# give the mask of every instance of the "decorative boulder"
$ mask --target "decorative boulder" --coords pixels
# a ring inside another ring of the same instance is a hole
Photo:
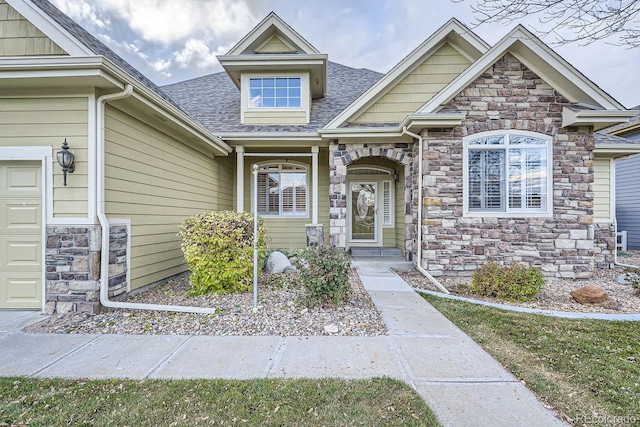
[[[293,265],[291,265],[284,268],[283,273],[287,274],[292,273],[298,272],[298,269]]]
[[[615,310],[619,310],[619,303],[615,300],[609,297],[609,295],[601,287],[589,285],[570,292],[576,302],[585,305],[592,305]]]
[[[609,298],[606,292],[601,287],[589,285],[570,292],[572,296],[579,304],[596,304],[601,303],[605,301]]]
[[[266,273],[283,273],[286,268],[291,266],[291,264],[287,257],[282,253],[278,251],[274,251],[268,257],[265,269]]]

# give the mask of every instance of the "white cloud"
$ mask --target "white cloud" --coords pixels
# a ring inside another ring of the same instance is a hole
[[[178,65],[182,68],[188,68],[195,67],[201,69],[206,69],[215,66],[217,63],[216,55],[223,53],[222,46],[213,52],[204,40],[196,39],[189,39],[181,50],[173,54],[174,57]]]
[[[195,0],[168,1],[163,0],[100,0],[98,3],[100,8],[127,22],[131,29],[137,33],[141,39],[150,42],[168,44],[180,41],[191,37],[195,34],[206,34],[212,39],[237,39],[255,22],[245,2],[233,0],[211,0],[207,1]]]

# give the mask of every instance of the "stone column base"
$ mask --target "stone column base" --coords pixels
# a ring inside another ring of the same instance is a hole
[[[306,224],[306,232],[307,240],[306,238],[307,247],[319,246],[323,245],[324,237],[324,228],[323,224]]]

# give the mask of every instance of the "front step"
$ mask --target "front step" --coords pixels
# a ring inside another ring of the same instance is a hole
[[[351,247],[351,255],[354,257],[401,257],[402,253],[400,249],[396,248],[367,247]]]

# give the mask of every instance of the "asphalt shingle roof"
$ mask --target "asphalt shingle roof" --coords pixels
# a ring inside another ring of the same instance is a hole
[[[356,69],[329,61],[327,67],[327,92],[324,98],[313,99],[309,125],[242,125],[240,118],[240,92],[225,71],[166,86],[161,88],[167,93],[190,115],[213,133],[252,132],[306,132],[315,131],[323,127],[377,81],[382,77],[381,73],[366,69]]]
[[[604,145],[611,144],[621,144],[636,145],[640,145],[640,141],[636,140],[635,141],[630,139],[620,137],[601,132],[594,133],[594,137],[596,144]]]

